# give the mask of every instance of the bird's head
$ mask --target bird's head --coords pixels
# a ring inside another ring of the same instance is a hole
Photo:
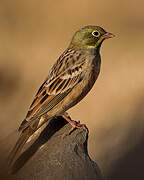
[[[86,26],[82,28],[75,33],[72,39],[71,44],[72,46],[77,48],[80,49],[94,49],[100,47],[103,41],[106,39],[114,37],[115,36],[111,33],[107,32],[102,28],[98,26]]]

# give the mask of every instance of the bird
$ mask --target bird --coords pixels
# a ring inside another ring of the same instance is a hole
[[[68,47],[62,54],[55,63],[50,70],[47,77],[44,82],[40,87],[38,91],[35,96],[33,101],[29,108],[26,116],[20,125],[18,130],[20,134],[19,138],[16,143],[9,155],[8,161],[10,166],[14,163],[26,142],[28,141],[29,137],[33,135],[42,125],[51,120],[55,117],[61,116],[70,123],[72,127],[68,134],[75,128],[81,128],[83,125],[78,122],[72,121],[66,112],[69,109],[74,106],[84,98],[91,89],[96,81],[100,72],[101,63],[100,48],[104,40],[110,38],[114,37],[114,34],[110,33],[106,31],[100,26],[89,25],[82,28],[75,32],[70,43]]]

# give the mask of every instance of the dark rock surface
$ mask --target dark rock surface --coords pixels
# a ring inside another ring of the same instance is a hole
[[[63,118],[59,117],[51,121],[47,127],[43,130],[37,140],[26,150],[21,155],[15,163],[12,172],[14,173],[11,177],[12,179],[25,180],[101,180],[103,179],[101,175],[100,171],[96,163],[91,160],[88,154],[87,150],[88,130],[84,129],[77,129],[73,131],[70,135],[64,137],[60,136],[65,132],[68,131],[71,127]]]

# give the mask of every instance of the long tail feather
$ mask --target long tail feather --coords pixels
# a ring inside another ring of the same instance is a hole
[[[31,127],[29,127],[23,131],[20,136],[17,142],[14,147],[10,153],[9,157],[8,158],[8,164],[10,168],[18,157],[19,155],[19,154],[21,151],[23,147],[29,138],[33,133],[33,129],[32,131]]]

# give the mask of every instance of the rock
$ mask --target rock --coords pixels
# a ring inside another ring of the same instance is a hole
[[[15,179],[22,180],[102,180],[103,178],[98,167],[96,163],[90,159],[87,149],[88,133],[88,129],[76,129],[69,135],[62,137],[62,134],[70,129],[71,127],[62,117],[58,117],[51,121],[41,133],[37,140],[26,150],[23,152],[15,163],[12,170],[13,175],[11,176]]]

